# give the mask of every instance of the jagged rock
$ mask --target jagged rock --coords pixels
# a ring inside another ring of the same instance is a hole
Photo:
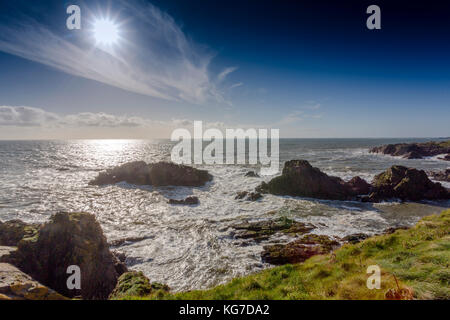
[[[392,198],[397,198],[404,201],[409,200],[413,201],[424,200],[450,199],[450,192],[439,183],[435,183],[429,180],[426,174],[423,170],[419,170],[402,166],[393,166],[375,177],[373,182],[374,190],[364,201],[375,202]]]
[[[368,194],[372,191],[372,186],[363,179],[358,176],[357,176],[348,181],[347,184],[351,190],[352,195],[363,195]]]
[[[255,201],[260,200],[258,199],[262,198],[262,194],[258,192],[254,192],[242,191],[243,192],[238,192],[235,198],[235,200],[240,200]]]
[[[20,240],[21,240],[25,237],[34,237],[37,233],[39,228],[39,224],[27,224],[20,220],[11,220],[4,223],[0,222],[0,245],[7,246],[16,246]]]
[[[431,156],[435,156],[441,154],[450,153],[450,140],[446,141],[440,142],[410,143],[392,144],[375,147],[370,150],[371,153],[377,153],[386,154],[394,156],[401,156],[408,159],[420,159],[424,157]]]
[[[113,291],[110,296],[110,299],[120,299],[124,297],[143,297],[147,296],[156,290],[169,291],[169,287],[158,283],[150,283],[150,280],[141,272],[134,271],[130,271],[121,275],[114,290]]]
[[[346,200],[354,198],[361,192],[366,192],[368,187],[361,178],[356,177],[348,183],[337,177],[329,176],[321,171],[317,168],[311,166],[307,160],[292,160],[285,163],[281,176],[276,177],[267,183],[263,182],[256,190],[260,192],[278,195],[284,195],[308,197],[314,198],[336,200]]]
[[[245,177],[260,177],[256,172],[252,171],[248,171],[245,175]]]
[[[68,299],[53,290],[32,279],[30,276],[24,273],[14,266],[7,263],[0,263],[0,300],[61,300]]]
[[[201,170],[187,166],[167,162],[163,162],[148,164],[142,161],[137,161],[135,162],[131,162],[100,173],[97,177],[88,184],[93,185],[102,185],[113,184],[124,181],[131,184],[142,185],[165,186],[171,185],[178,186],[202,186],[209,181],[212,180],[212,176],[205,170]]]
[[[312,225],[299,222],[283,217],[273,220],[267,220],[254,222],[250,222],[246,221],[242,223],[236,224],[232,226],[235,229],[239,231],[239,232],[235,234],[235,238],[246,239],[251,239],[257,241],[261,241],[266,240],[272,235],[278,232],[281,232],[295,236],[309,232],[315,228]]]
[[[428,172],[428,175],[433,179],[439,181],[441,181],[450,182],[450,169],[446,169],[445,171],[435,172]]]
[[[118,278],[118,260],[109,250],[107,242],[101,228],[94,215],[86,213],[59,213],[52,216],[48,222],[41,226],[38,233],[34,237],[22,239],[18,244],[18,249],[10,254],[8,260],[33,278],[45,285],[68,297],[73,297],[81,295],[84,299],[106,299],[114,288]],[[78,265],[81,270],[81,290],[68,290],[66,282],[68,277],[67,268],[72,265]]]
[[[317,235],[309,234],[298,240],[293,241],[286,244],[279,244],[264,246],[264,250],[261,255],[263,261],[272,264],[279,265],[291,263],[300,263],[315,255],[326,254],[330,252],[339,246],[338,242],[329,238],[328,236],[322,235]]]
[[[355,244],[360,242],[370,237],[369,236],[369,235],[361,233],[356,233],[354,234],[348,235],[342,238],[341,240],[348,243]]]
[[[199,204],[199,200],[198,197],[192,196],[190,196],[182,200],[170,199],[169,199],[168,203],[174,205],[195,205]]]

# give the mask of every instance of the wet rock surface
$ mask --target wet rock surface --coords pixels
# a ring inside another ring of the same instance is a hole
[[[246,173],[245,176],[246,177],[255,177],[253,178],[261,177],[254,171],[250,171]]]
[[[192,196],[191,196],[182,200],[170,199],[169,199],[168,203],[172,205],[195,205],[199,204],[199,200],[198,197]]]
[[[212,176],[205,170],[201,170],[191,167],[167,162],[163,162],[148,164],[142,161],[136,161],[127,163],[100,173],[94,180],[90,181],[89,185],[103,185],[114,184],[120,182],[126,182],[131,184],[140,185],[165,186],[173,185],[174,186],[188,186],[197,187],[205,185],[207,182],[212,180]]]
[[[314,229],[314,226],[282,217],[278,219],[274,220],[268,220],[253,222],[249,222],[247,221],[231,226],[238,231],[235,235],[235,238],[240,239],[250,239],[258,242],[269,239],[269,237],[279,232],[290,235],[295,236],[304,234],[309,232]]]
[[[391,144],[375,147],[370,150],[371,153],[378,153],[385,154],[393,156],[401,156],[408,159],[420,159],[424,157],[428,157],[443,154],[450,154],[450,140],[446,141],[440,142],[413,143]]]
[[[238,192],[236,196],[235,195],[235,200],[241,200],[252,201],[256,201],[262,198],[262,194],[258,192],[254,192],[242,191],[243,192]]]
[[[314,255],[326,254],[339,247],[340,243],[327,236],[323,235],[308,234],[302,238],[285,244],[277,244],[264,246],[264,250],[261,254],[262,261],[270,264],[279,265],[303,262]]]

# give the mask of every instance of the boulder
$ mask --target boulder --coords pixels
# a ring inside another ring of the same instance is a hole
[[[198,197],[192,196],[191,196],[182,200],[170,199],[169,199],[168,203],[174,205],[195,205],[199,204],[199,200]]]
[[[372,186],[363,179],[358,176],[357,176],[348,181],[347,184],[348,186],[352,195],[363,195],[368,194],[372,191]]]
[[[439,183],[435,183],[431,181],[423,170],[419,170],[402,166],[392,166],[392,167],[376,176],[373,182],[374,191],[363,201],[376,202],[392,198],[397,198],[403,201],[434,200],[446,200],[450,199],[450,192]]]
[[[0,263],[0,300],[63,300],[68,299],[53,290],[32,279],[30,276],[24,273],[14,266],[7,263]]]
[[[290,242],[286,244],[279,244],[264,246],[261,256],[263,261],[264,262],[276,265],[299,263],[302,262],[315,255],[326,254],[339,247],[339,243],[324,235],[320,235],[308,234],[301,239]]]
[[[117,270],[127,270],[109,250],[108,244],[100,226],[93,215],[86,213],[59,213],[52,216],[49,222],[42,225],[37,234],[33,237],[23,238],[18,244],[18,249],[9,255],[8,261],[41,283],[68,297],[81,296],[85,299],[106,299],[114,288],[119,275]],[[69,290],[66,283],[68,277],[67,268],[72,265],[79,266],[81,271],[81,290]]]
[[[267,183],[263,182],[256,190],[260,192],[278,195],[284,195],[308,197],[321,199],[340,200],[348,200],[353,198],[361,192],[366,192],[369,187],[361,178],[357,177],[353,179],[348,183],[338,177],[329,176],[321,171],[317,168],[311,166],[307,160],[292,160],[285,163],[281,176],[276,177]]]
[[[126,182],[131,184],[140,185],[165,186],[171,185],[176,186],[191,186],[196,187],[205,185],[207,182],[212,180],[212,176],[205,170],[201,170],[191,167],[167,162],[163,162],[148,164],[142,161],[137,161],[124,164],[120,166],[102,172],[93,180],[88,183],[91,185],[101,185],[114,184],[120,182]]]
[[[424,157],[435,156],[441,154],[450,153],[450,140],[446,141],[438,142],[414,143],[410,143],[390,144],[372,148],[370,151],[372,153],[378,153],[390,155],[395,156],[401,156],[408,159],[420,159]]]

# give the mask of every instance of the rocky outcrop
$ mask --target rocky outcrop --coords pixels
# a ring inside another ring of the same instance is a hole
[[[314,226],[300,222],[295,221],[284,217],[282,217],[275,220],[266,220],[262,221],[252,222],[245,221],[241,223],[231,226],[238,231],[234,236],[239,239],[249,239],[253,240],[258,241],[268,240],[270,236],[278,232],[289,234],[295,236],[304,234],[314,229]]]
[[[14,266],[7,263],[0,263],[0,300],[63,300],[68,299],[53,290],[32,279],[30,276],[24,273]]]
[[[20,220],[11,220],[4,223],[0,222],[0,245],[7,246],[16,246],[21,239],[25,238],[30,238],[34,237],[37,233],[40,225],[34,224],[27,224]]]
[[[52,216],[49,222],[43,224],[33,237],[25,237],[17,243],[17,250],[9,255],[7,261],[13,264],[39,282],[55,290],[62,295],[69,297],[81,296],[85,299],[106,299],[115,287],[120,271],[126,271],[126,267],[109,251],[108,244],[100,226],[93,215],[86,213],[59,213]],[[67,268],[72,265],[77,265],[81,271],[81,290],[68,290],[67,285],[68,275]]]
[[[156,291],[161,290],[167,292],[171,289],[167,285],[163,285],[158,283],[151,283],[149,279],[141,272],[134,271],[130,271],[121,275],[114,290],[113,291],[110,296],[110,299],[122,299],[125,297],[143,297],[147,296]]]
[[[258,192],[254,192],[242,191],[243,192],[238,192],[236,196],[235,195],[235,200],[240,200],[255,201],[260,200],[258,199],[262,198],[262,194]]]
[[[450,169],[446,169],[445,171],[435,172],[428,172],[428,175],[433,179],[437,181],[441,181],[450,182]]]
[[[267,183],[263,182],[256,190],[260,192],[278,195],[284,195],[308,197],[321,199],[340,200],[350,200],[360,194],[364,194],[370,192],[370,186],[362,179],[358,177],[353,178],[350,182],[346,182],[338,177],[329,176],[321,171],[317,168],[311,166],[307,160],[292,160],[285,163],[281,176],[276,177]]]
[[[450,192],[439,183],[435,183],[431,181],[423,170],[419,170],[402,166],[393,166],[375,177],[373,183],[374,191],[367,197],[362,199],[363,201],[374,202],[394,198],[404,201],[409,200],[409,201],[428,200],[450,199]]]
[[[205,170],[201,170],[187,166],[167,162],[163,162],[148,164],[142,161],[135,161],[119,166],[100,173],[96,178],[89,183],[91,185],[103,185],[114,184],[120,182],[126,182],[131,184],[140,185],[165,186],[171,185],[176,186],[189,186],[196,187],[205,185],[208,181],[212,180],[212,176]]]
[[[394,144],[390,144],[372,148],[370,151],[372,153],[378,153],[385,154],[393,156],[400,156],[404,158],[411,159],[420,159],[424,157],[434,156],[442,154],[450,154],[450,140],[447,141],[439,142],[413,143],[407,144],[408,143]]]
[[[169,199],[168,203],[174,205],[195,205],[199,204],[199,200],[198,197],[192,196],[191,196],[182,200],[170,199]]]
[[[285,244],[279,244],[264,246],[264,250],[261,255],[263,262],[277,265],[298,263],[302,262],[315,255],[326,254],[339,247],[339,243],[325,235],[308,234],[302,238]]]
[[[448,154],[443,157],[438,157],[438,159],[448,161],[450,161],[450,153]]]

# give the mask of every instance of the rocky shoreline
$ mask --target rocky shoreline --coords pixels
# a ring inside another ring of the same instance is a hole
[[[440,155],[445,155],[440,159],[450,161],[450,140],[440,142],[413,143],[392,144],[375,147],[370,150],[371,153],[377,153],[389,155],[394,156],[400,156],[407,159],[421,159],[425,157],[430,157]]]

